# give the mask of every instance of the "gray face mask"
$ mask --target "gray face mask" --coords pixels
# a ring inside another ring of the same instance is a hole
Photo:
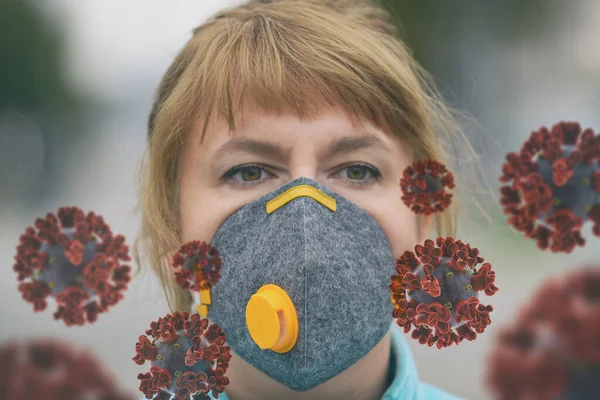
[[[222,259],[221,279],[211,290],[210,320],[220,326],[227,334],[227,342],[235,354],[270,377],[297,391],[308,390],[339,374],[364,356],[380,342],[391,326],[393,306],[390,301],[389,281],[395,270],[395,262],[389,242],[381,227],[370,215],[355,204],[308,178],[298,178],[238,210],[227,219],[216,233],[211,244],[217,248]]]

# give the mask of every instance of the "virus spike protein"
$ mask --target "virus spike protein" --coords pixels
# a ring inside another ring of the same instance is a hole
[[[401,190],[403,194],[401,198],[405,205],[418,214],[428,215],[441,212],[448,208],[451,204],[452,194],[446,191],[446,189],[455,189],[454,176],[443,163],[433,160],[421,160],[406,168],[400,181]]]
[[[217,324],[209,324],[208,319],[202,318],[196,313],[190,317],[188,312],[176,312],[152,322],[145,336],[140,336],[136,346],[136,356],[132,359],[140,366],[147,361],[151,362],[150,372],[137,375],[140,382],[140,391],[144,393],[147,399],[168,400],[172,398],[179,400],[208,400],[210,391],[216,399],[230,381],[225,375],[231,358],[231,349],[225,345],[226,335]]]
[[[520,153],[511,152],[507,155],[500,181],[507,184],[501,187],[501,203],[508,217],[508,223],[527,237],[535,239],[539,248],[543,250],[550,248],[552,252],[572,252],[576,246],[584,246],[585,240],[581,234],[582,225],[588,221],[592,222],[592,231],[596,236],[600,236],[600,134],[596,134],[590,129],[583,130],[577,122],[560,122],[552,127],[551,131],[544,127],[532,133],[521,149]]]
[[[87,399],[110,400],[134,400],[127,394],[117,390],[113,377],[106,373],[96,359],[89,352],[73,350],[71,346],[65,342],[47,339],[39,339],[31,341],[10,341],[0,346],[0,398],[4,399],[19,400],[42,399],[47,400],[76,400]]]
[[[529,304],[520,314],[514,324],[506,328],[500,333],[495,347],[490,356],[486,383],[501,400],[528,398],[532,400],[559,399],[564,400],[588,400],[597,399],[600,377],[600,283],[600,267],[592,266],[574,271],[563,277],[546,281],[536,292]]]
[[[417,245],[414,252],[407,251],[397,260],[396,267],[397,274],[391,276],[390,288],[395,305],[393,316],[399,326],[404,328],[405,334],[412,330],[412,338],[417,340],[422,344],[435,345],[440,348],[460,343],[463,339],[474,340],[491,322],[489,315],[493,310],[492,306],[485,306],[479,302],[478,292],[482,291],[489,296],[494,295],[498,289],[494,284],[496,276],[489,263],[476,267],[485,260],[479,256],[479,250],[450,237],[440,238],[435,242],[429,239],[422,245]]]
[[[175,277],[177,282],[182,288],[197,291],[204,289],[209,289],[217,283],[221,277],[221,271],[222,261],[218,251],[215,247],[205,242],[197,241],[191,241],[181,246],[173,256],[172,267],[175,271]]]
[[[18,275],[19,290],[26,301],[33,304],[35,313],[47,309],[47,297],[54,297],[58,305],[58,309],[53,315],[56,320],[62,320],[67,326],[82,325],[95,322],[99,313],[105,312],[121,300],[130,280],[130,267],[120,262],[130,260],[124,236],[118,235],[114,236],[102,217],[90,212],[86,215],[82,210],[76,207],[61,207],[56,214],[48,213],[45,218],[38,218],[35,222],[35,228],[29,226],[20,238],[13,268]]]

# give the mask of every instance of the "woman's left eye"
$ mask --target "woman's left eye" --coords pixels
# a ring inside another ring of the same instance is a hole
[[[372,182],[380,179],[381,173],[375,168],[369,165],[365,164],[355,164],[344,167],[339,173],[343,174],[342,178],[346,179],[352,184],[366,185]]]

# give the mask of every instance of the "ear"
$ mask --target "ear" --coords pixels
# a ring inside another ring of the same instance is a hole
[[[429,236],[431,228],[433,223],[434,217],[433,215],[418,215],[416,219],[417,221],[417,231],[418,243],[423,243],[426,239],[430,238]]]

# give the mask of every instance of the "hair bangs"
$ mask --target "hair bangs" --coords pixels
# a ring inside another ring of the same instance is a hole
[[[395,124],[394,117],[398,116],[398,104],[386,94],[384,77],[377,76],[372,66],[372,60],[351,58],[337,53],[334,38],[329,44],[321,38],[320,43],[310,42],[288,32],[289,26],[260,14],[228,32],[227,39],[216,46],[209,63],[204,60],[197,72],[197,93],[201,93],[202,102],[198,106],[199,117],[204,121],[203,139],[211,116],[221,118],[227,122],[231,131],[236,131],[236,122],[248,105],[269,113],[292,113],[303,119],[315,118],[327,107],[342,107],[355,124],[362,124],[365,120],[386,129]]]

